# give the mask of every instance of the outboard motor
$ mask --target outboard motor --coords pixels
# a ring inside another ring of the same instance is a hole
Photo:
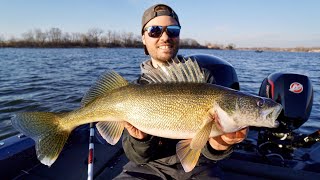
[[[311,82],[307,76],[297,74],[281,73],[273,73],[263,80],[259,91],[259,95],[261,96],[270,98],[283,105],[283,109],[278,119],[281,125],[276,129],[282,131],[291,131],[298,128],[307,121],[310,115],[313,102],[313,90]]]
[[[189,58],[193,59],[197,61],[200,67],[208,69],[213,76],[215,80],[216,84],[237,90],[241,89],[240,88],[238,78],[235,70],[232,65],[228,62],[217,57],[211,55],[203,54],[196,54],[185,57],[186,59]]]
[[[290,158],[295,147],[297,140],[301,140],[293,131],[298,128],[307,121],[310,115],[313,103],[313,88],[311,82],[307,76],[298,74],[284,73],[273,73],[263,80],[259,91],[259,95],[261,96],[270,98],[279,103],[283,105],[283,109],[277,120],[279,121],[279,127],[274,129],[262,128],[259,130],[258,145],[260,154],[265,155],[275,154],[286,158]]]

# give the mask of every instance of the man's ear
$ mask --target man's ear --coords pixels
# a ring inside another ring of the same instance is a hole
[[[146,45],[145,40],[145,35],[142,35],[142,41],[144,45]]]

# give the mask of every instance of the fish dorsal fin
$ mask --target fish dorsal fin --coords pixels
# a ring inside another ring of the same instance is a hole
[[[198,64],[197,61],[191,59],[191,58],[180,61],[178,58],[176,58],[169,62],[168,62],[162,66],[158,66],[157,68],[149,70],[148,73],[143,75],[142,79],[145,80],[149,83],[155,84],[156,83],[206,83],[207,79],[205,74],[201,69]]]
[[[108,70],[99,77],[97,81],[93,84],[89,90],[82,99],[81,101],[81,105],[82,107],[86,105],[90,102],[96,98],[109,92],[115,89],[128,85],[128,81],[125,79],[120,75],[114,71],[110,70]]]

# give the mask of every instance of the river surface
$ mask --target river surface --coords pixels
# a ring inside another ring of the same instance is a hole
[[[118,72],[130,81],[135,80],[138,76],[140,72],[139,64],[148,58],[144,54],[142,49],[129,49],[117,48],[107,49],[103,48],[93,49],[26,49],[2,48],[0,51],[0,140],[18,133],[11,126],[10,118],[15,112],[34,111],[42,111],[63,112],[72,110],[79,107],[81,99],[85,93],[93,83],[99,75],[107,69],[113,69]],[[233,65],[237,73],[241,90],[253,94],[258,94],[262,80],[267,77],[270,73],[279,72],[285,72],[302,74],[308,76],[312,83],[314,91],[314,98],[312,111],[309,120],[296,131],[307,134],[320,129],[320,53],[267,52],[259,53],[251,51],[230,51],[210,50],[206,49],[200,50],[195,50],[183,49],[178,52],[183,55],[198,54],[209,54],[217,56],[227,61]]]

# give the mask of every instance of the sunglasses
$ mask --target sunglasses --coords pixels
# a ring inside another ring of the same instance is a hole
[[[144,30],[147,31],[149,36],[153,38],[157,38],[161,37],[161,36],[165,30],[169,38],[175,38],[179,36],[180,32],[181,26],[177,25],[171,25],[169,26],[153,26],[145,27]]]

